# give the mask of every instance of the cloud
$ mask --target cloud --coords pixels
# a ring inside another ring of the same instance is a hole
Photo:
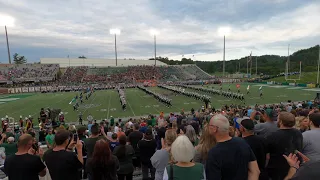
[[[121,28],[121,35],[117,36],[118,52],[119,58],[139,58],[146,59],[153,56],[153,38],[149,33],[150,29],[157,29],[160,33],[157,37],[157,55],[162,56],[168,56],[172,58],[180,59],[183,53],[186,57],[194,55],[197,60],[222,60],[223,37],[218,34],[218,28],[227,26],[231,28],[231,34],[226,37],[226,59],[232,59],[247,56],[252,50],[254,55],[271,54],[286,55],[287,44],[292,44],[293,49],[307,48],[316,44],[316,39],[320,39],[320,26],[317,22],[320,15],[320,2],[313,0],[244,0],[240,1],[232,0],[228,1],[220,0],[163,0],[159,1],[149,0],[124,0],[114,1],[92,0],[47,1],[37,0],[29,1],[25,0],[11,1],[0,0],[0,14],[8,15],[15,18],[15,26],[8,28],[11,51],[19,53],[34,61],[39,61],[39,57],[62,57],[83,55],[94,58],[114,58],[114,36],[109,34],[109,28]],[[0,41],[0,62],[6,62],[7,57],[5,41]],[[0,30],[0,36],[4,37],[4,31]]]

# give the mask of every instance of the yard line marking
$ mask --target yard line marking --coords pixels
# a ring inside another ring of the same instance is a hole
[[[127,102],[130,108],[132,113],[133,113],[134,116],[136,116],[128,100],[127,101]]]
[[[108,107],[107,110],[108,108],[107,113],[107,118],[109,118],[110,104],[111,99],[111,95],[112,91],[111,92],[109,95]]]

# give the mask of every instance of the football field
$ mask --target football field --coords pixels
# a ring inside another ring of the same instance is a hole
[[[112,116],[116,118],[134,117],[151,114],[158,114],[162,111],[166,113],[175,112],[181,112],[181,110],[190,111],[191,108],[198,109],[205,104],[201,101],[181,95],[178,95],[170,91],[155,87],[149,87],[148,89],[166,96],[172,99],[172,107],[169,108],[141,90],[137,89],[137,88],[125,89],[127,104],[127,110],[123,111],[120,103],[118,94],[116,90],[104,90],[94,92],[92,96],[82,104],[81,103],[78,111],[74,111],[73,106],[68,103],[79,93],[77,92],[66,92],[48,93],[44,94],[40,93],[27,94],[1,95],[0,98],[0,117],[8,116],[18,120],[20,115],[26,117],[30,115],[36,120],[39,116],[40,108],[55,108],[60,109],[64,112],[66,121],[69,122],[77,122],[79,113],[82,112],[84,120],[90,113],[96,120],[106,119]],[[226,104],[240,104],[245,105],[264,104],[268,104],[284,102],[288,100],[296,101],[309,100],[313,100],[315,97],[318,89],[312,89],[288,86],[267,85],[255,84],[250,84],[250,94],[246,95],[247,84],[241,84],[240,90],[245,96],[245,103],[238,100],[224,98],[223,96],[208,94],[207,95],[211,96],[211,106],[217,109]],[[228,90],[229,86],[232,92],[237,92],[236,84],[223,84],[223,90]],[[213,88],[220,89],[220,85],[208,85],[204,88]],[[263,92],[263,98],[259,98],[259,88],[262,86]],[[187,91],[195,91],[190,89],[184,89]],[[197,92],[200,94],[207,94],[203,92]]]

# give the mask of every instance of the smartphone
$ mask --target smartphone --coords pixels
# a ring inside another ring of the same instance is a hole
[[[74,133],[76,134],[73,134],[73,139],[76,143],[78,139],[78,134]]]
[[[39,147],[37,143],[34,143],[32,146],[32,147],[35,151],[39,151],[38,150]]]

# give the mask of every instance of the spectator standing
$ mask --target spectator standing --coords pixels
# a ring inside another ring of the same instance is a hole
[[[310,126],[311,130],[303,133],[303,146],[302,153],[312,160],[315,161],[320,161],[320,126],[320,114],[319,112],[317,113],[313,113],[309,115],[310,122]]]
[[[4,147],[0,147],[0,166],[4,165],[4,164],[6,157],[5,152],[5,148]]]
[[[206,178],[211,180],[212,179],[234,179],[241,180],[254,179],[258,179],[260,171],[256,160],[255,156],[250,147],[245,141],[240,138],[234,138],[229,136],[229,129],[230,125],[228,119],[224,116],[221,113],[212,117],[209,124],[209,128],[210,134],[214,136],[217,141],[217,145],[212,148],[209,152],[206,167]]]
[[[14,155],[18,150],[17,145],[14,141],[14,139],[15,138],[11,137],[8,138],[6,143],[3,143],[3,142],[6,138],[7,137],[6,134],[2,134],[2,137],[0,141],[0,147],[4,147],[5,149],[5,153],[7,157],[11,155]]]
[[[119,123],[116,123],[115,127],[114,128],[114,133],[118,133],[119,131]]]
[[[177,137],[177,134],[175,130],[168,130],[165,132],[165,136],[164,140],[162,137],[161,141],[162,145],[162,149],[161,150],[157,150],[151,158],[151,162],[153,166],[156,170],[155,176],[155,180],[161,180],[163,179],[164,171],[166,167],[169,163],[173,163],[173,160],[171,156],[171,146]]]
[[[269,136],[268,135],[267,140],[269,144],[270,158],[267,168],[269,177],[273,180],[283,180],[286,176],[289,169],[289,165],[287,164],[286,160],[282,155],[288,155],[291,153],[295,153],[296,150],[301,151],[302,149],[302,145],[303,139],[302,135],[300,131],[294,128],[295,124],[295,119],[294,115],[288,112],[281,112],[278,117],[278,126],[281,128]]]
[[[251,113],[250,119],[253,120],[254,120],[254,117],[258,114],[264,123],[260,123],[256,124],[254,128],[254,132],[255,134],[263,137],[266,138],[274,132],[276,132],[279,128],[277,127],[277,123],[273,121],[271,117],[269,116],[272,116],[272,112],[271,114],[268,114],[266,111],[262,113],[255,111]]]
[[[242,135],[242,138],[248,143],[256,157],[259,168],[261,173],[260,172],[259,180],[267,180],[269,179],[265,168],[268,160],[269,160],[270,156],[268,152],[268,145],[266,139],[260,136],[254,135],[253,128],[254,130],[254,123],[251,119],[247,118],[242,119],[238,118],[237,123],[239,124],[240,128],[239,128]]]
[[[308,118],[308,117],[303,116],[300,116],[295,118],[296,120],[296,128],[302,133],[308,130],[310,130],[309,124],[310,122]]]
[[[186,131],[185,135],[187,136],[194,146],[197,146],[199,142],[199,140],[196,133],[194,128],[192,127],[194,126],[189,125],[187,126],[186,127]]]
[[[117,134],[115,132],[113,135],[112,133],[112,138],[110,139],[110,143],[109,144],[111,152],[113,152],[116,146],[117,147],[119,145],[118,138]]]
[[[197,163],[191,162],[194,157],[195,153],[195,150],[192,143],[191,142],[188,137],[187,137],[183,135],[178,137],[177,138],[172,145],[172,149],[171,150],[173,158],[177,163],[173,165],[172,164],[167,166],[164,172],[163,180],[184,180],[188,179],[197,180],[201,180],[206,179],[204,167],[201,163]]]
[[[79,172],[82,168],[83,164],[82,147],[82,143],[78,140],[75,142],[69,131],[62,129],[57,131],[55,135],[55,142],[56,146],[52,149],[47,150],[44,155],[43,159],[47,166],[52,180],[80,180]],[[77,153],[78,155],[75,154],[75,152],[71,152],[75,149],[73,148],[76,147]]]
[[[53,130],[51,127],[49,130],[48,128],[48,133],[45,138],[46,142],[47,145],[49,149],[52,148],[53,148],[54,140],[55,135],[53,134]]]
[[[98,124],[94,124],[93,126],[92,124],[91,131],[91,136],[90,134],[89,138],[84,139],[84,143],[86,147],[87,154],[87,158],[90,158],[92,155],[94,149],[95,143],[102,137],[99,137],[99,128]]]
[[[91,158],[88,161],[86,168],[89,175],[89,180],[117,180],[117,171],[119,168],[119,162],[116,156],[112,155],[108,142],[102,139],[97,141],[95,145],[93,154]]]
[[[135,123],[137,124],[134,124],[133,128],[133,132],[130,133],[128,137],[128,141],[130,145],[132,145],[133,148],[135,153],[133,159],[133,163],[135,167],[141,167],[140,155],[140,151],[137,147],[138,142],[143,138],[143,134],[139,131],[139,124]]]
[[[28,153],[30,153],[34,154],[35,152],[33,148],[32,150],[32,146],[34,142],[34,140],[32,136],[28,134],[23,134],[25,135],[20,136],[18,143],[18,152],[15,154],[11,156],[7,157],[7,158],[4,165],[4,170],[6,174],[10,180],[39,180],[39,176],[41,176],[42,177],[46,175],[46,167],[43,163],[38,155],[41,155],[43,153],[41,149],[35,153],[38,154],[36,155],[32,155]]]
[[[200,138],[200,142],[198,146],[197,145],[195,149],[196,151],[195,156],[193,160],[194,162],[201,163],[204,165],[205,165],[207,160],[209,151],[215,146],[216,142],[215,138],[210,135],[209,130],[209,126],[205,126],[203,130],[202,134]]]
[[[150,158],[152,157],[156,150],[157,145],[156,142],[153,137],[152,131],[151,129],[147,129],[144,135],[144,138],[138,142],[138,147],[140,151],[141,155],[140,157],[141,161],[142,169],[143,180],[148,180],[149,178],[148,173],[149,175],[149,170],[151,175],[151,179],[155,179],[155,168],[152,166]]]
[[[118,175],[118,179],[120,180],[124,180],[124,179],[128,180],[132,180],[133,176],[134,167],[132,162],[132,158],[134,154],[134,150],[131,145],[126,145],[127,140],[126,136],[122,136],[120,137],[119,138],[119,143],[121,144],[114,149],[113,153],[118,159],[120,164],[120,168],[117,173]]]

